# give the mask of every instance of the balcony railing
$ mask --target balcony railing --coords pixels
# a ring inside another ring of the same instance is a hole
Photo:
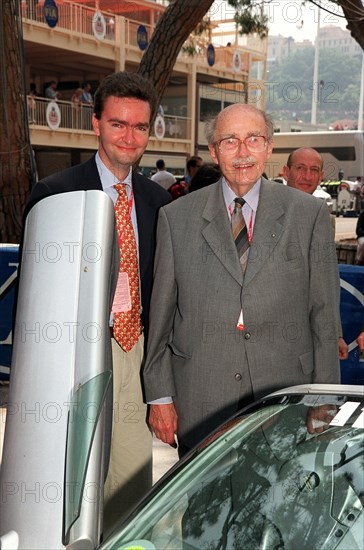
[[[91,122],[92,114],[92,107],[82,104],[76,104],[72,102],[58,100],[56,103],[60,111],[60,119],[59,128],[77,131],[92,131],[92,126]],[[31,96],[27,96],[28,116],[29,124],[48,127],[46,112],[47,108],[50,103],[50,100],[42,98],[35,98]]]
[[[65,129],[76,132],[93,132],[91,120],[93,111],[92,107],[82,104],[76,104],[72,102],[59,100],[56,102],[60,112],[59,125],[59,129]],[[164,139],[170,138],[176,140],[186,140],[190,139],[191,129],[191,119],[186,117],[172,116],[164,115],[165,129]],[[46,114],[47,108],[50,104],[50,100],[43,98],[35,98],[27,95],[28,118],[30,126],[36,126],[49,127]],[[153,128],[150,135],[154,136]],[[57,127],[52,129],[57,132]]]
[[[57,29],[62,29],[94,37],[93,27],[92,23],[96,10],[76,3],[65,3],[58,5],[58,16]],[[22,16],[25,20],[29,20],[43,25],[48,26],[43,13],[43,6],[44,2],[40,2],[35,5],[35,2],[26,2],[22,0]],[[105,39],[115,42],[115,27],[118,23],[118,18],[111,13],[100,10],[104,17],[106,24],[106,30]]]
[[[58,20],[56,28],[93,37],[96,41],[93,30],[92,21],[96,12],[95,8],[91,8],[71,2],[66,2],[58,5]],[[215,59],[214,68],[225,69],[240,74],[247,75],[249,70],[249,60],[251,49],[226,47],[215,44]],[[135,20],[125,18],[109,12],[101,11],[106,21],[106,29],[105,40],[116,43],[116,37],[121,36],[121,25],[125,26],[125,46],[135,48],[142,53],[139,49],[137,32],[141,23]],[[22,15],[25,21],[35,22],[47,27],[43,12],[43,4],[41,0],[35,7],[33,2],[22,1]],[[207,37],[201,37],[197,40],[191,35],[184,45],[196,45],[196,52],[197,64],[202,67],[207,65],[207,49],[209,42]],[[240,50],[241,64],[238,70],[234,65],[234,49]],[[187,53],[180,51],[179,59],[192,62],[193,58]],[[148,39],[150,40],[154,30],[153,26],[143,23],[148,33]]]
[[[191,119],[186,117],[172,116],[164,115],[165,129],[164,139],[169,138],[176,140],[191,140]],[[152,128],[151,136],[154,136],[154,129]]]

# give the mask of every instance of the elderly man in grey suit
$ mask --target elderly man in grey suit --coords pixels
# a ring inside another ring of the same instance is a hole
[[[177,433],[180,456],[200,441],[212,429],[243,405],[276,389],[303,383],[339,383],[338,339],[339,283],[336,255],[328,210],[324,202],[289,187],[274,185],[261,176],[272,151],[273,124],[264,112],[246,104],[233,104],[207,124],[206,135],[212,160],[220,165],[223,176],[217,183],[163,207],[159,214],[154,284],[151,305],[151,328],[144,374],[145,393],[150,406],[149,423],[156,436],[172,446]]]

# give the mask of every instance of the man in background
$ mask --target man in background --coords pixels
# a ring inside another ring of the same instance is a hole
[[[290,154],[287,160],[287,164],[283,167],[283,174],[288,186],[302,191],[311,195],[313,194],[322,181],[324,176],[323,167],[323,160],[320,154],[313,148],[304,147],[297,149]],[[342,336],[342,328],[340,322],[339,333],[339,339],[338,343],[339,349],[339,356],[342,361],[348,358],[348,347]],[[335,217],[331,215],[334,235],[335,237]]]
[[[187,173],[183,178],[185,182],[189,185],[191,181],[191,180],[196,173],[199,168],[203,166],[203,159],[199,156],[195,155],[190,157],[187,161],[186,166]]]
[[[93,98],[91,92],[91,84],[87,82],[83,82],[82,89],[81,102],[84,104],[91,106],[93,106]]]
[[[203,161],[201,157],[197,156],[191,156],[187,161],[186,165],[186,169],[187,173],[182,177],[177,179],[176,183],[172,185],[169,189],[170,195],[171,193],[172,200],[176,200],[176,199],[189,193],[192,179],[203,165]]]
[[[167,190],[176,182],[176,178],[171,172],[167,171],[165,163],[163,159],[159,159],[156,163],[157,172],[150,178],[157,183],[162,187]]]
[[[362,180],[360,176],[356,179],[354,191],[355,201],[355,211],[357,215],[359,215],[361,210],[361,193],[363,185]]]
[[[53,79],[49,84],[44,93],[46,98],[55,101],[61,97],[61,93],[57,90],[57,82]]]

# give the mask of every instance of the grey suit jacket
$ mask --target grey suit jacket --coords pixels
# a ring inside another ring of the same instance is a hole
[[[324,202],[291,188],[275,185],[263,179],[246,273],[243,280],[220,182],[182,198],[161,209],[158,223],[154,286],[152,294],[149,343],[144,375],[146,397],[148,401],[167,396],[173,396],[179,418],[178,437],[185,445],[192,446],[240,406],[271,391],[291,385],[316,382],[335,383],[339,382],[338,338],[339,282],[336,253],[328,210]],[[241,307],[244,313],[245,331],[239,331],[236,327]]]

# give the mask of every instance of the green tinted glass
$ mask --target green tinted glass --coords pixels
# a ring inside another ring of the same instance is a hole
[[[64,494],[64,541],[67,541],[69,530],[80,514],[81,502],[90,453],[93,439],[102,407],[111,378],[111,371],[106,371],[96,376],[84,384],[79,386],[72,399],[70,405],[68,423],[65,481]]]
[[[150,500],[131,520],[103,545],[104,550],[133,548],[134,543],[143,548],[168,549],[237,549],[247,548],[282,549],[362,549],[364,544],[364,442],[363,401],[357,398],[344,398],[335,396],[299,395],[267,401],[266,406],[234,421],[194,458],[175,473],[173,477],[151,496]]]

